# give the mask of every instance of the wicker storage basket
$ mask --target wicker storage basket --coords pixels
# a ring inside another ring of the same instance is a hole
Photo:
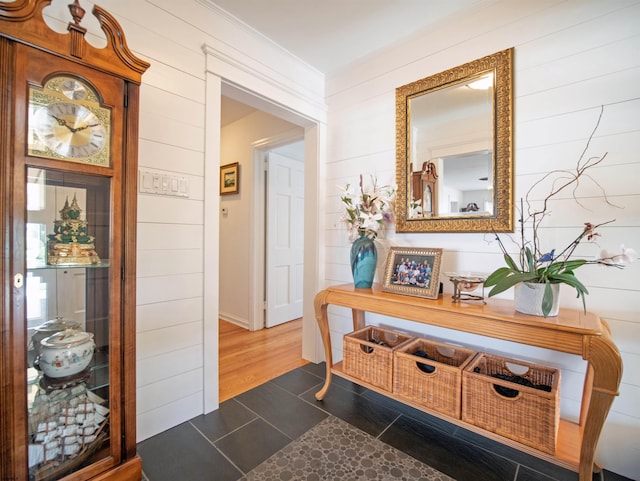
[[[535,448],[546,453],[555,454],[560,412],[559,407],[559,392],[560,370],[486,354],[480,354],[463,370],[462,391],[462,420],[469,423]],[[496,375],[507,376],[516,376],[526,379],[536,386],[546,386],[550,391],[538,389],[495,377]]]
[[[343,347],[343,370],[346,374],[391,392],[393,387],[393,356],[394,350],[399,348],[413,339],[413,337],[377,327],[367,326],[344,336]]]
[[[423,406],[459,419],[461,415],[461,393],[462,369],[475,357],[475,351],[424,339],[416,339],[395,351],[393,392]],[[412,354],[421,350],[429,359]]]

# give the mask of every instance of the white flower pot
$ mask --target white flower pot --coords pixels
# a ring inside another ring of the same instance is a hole
[[[543,317],[542,306],[542,302],[546,285],[541,283],[532,283],[526,282],[515,285],[515,305],[516,311],[527,314]],[[548,316],[557,316],[559,309],[559,284],[551,284],[553,299],[552,306]]]

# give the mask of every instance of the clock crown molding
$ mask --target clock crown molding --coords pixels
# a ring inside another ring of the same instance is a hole
[[[36,45],[48,51],[85,64],[116,74],[133,82],[140,83],[142,74],[149,68],[150,64],[134,55],[129,48],[122,28],[116,19],[104,9],[95,5],[92,10],[107,38],[107,45],[103,48],[97,48],[86,42],[84,36],[87,30],[80,25],[80,17],[75,16],[79,9],[84,13],[77,0],[69,4],[70,13],[75,18],[68,23],[68,34],[55,32],[44,22],[43,9],[51,4],[51,0],[17,0],[9,3],[0,3],[0,15],[1,35],[29,45]],[[116,55],[121,63],[114,63],[112,54]],[[29,28],[24,28],[23,23],[29,21]]]

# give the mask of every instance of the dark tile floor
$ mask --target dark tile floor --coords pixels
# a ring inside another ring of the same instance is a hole
[[[235,481],[276,452],[331,414],[460,481],[577,481],[577,474],[500,444],[394,401],[335,376],[331,387],[323,402],[316,401],[314,396],[324,381],[325,363],[303,366],[221,404],[219,410],[195,418],[138,444],[146,481]],[[604,470],[592,479],[599,481],[623,481],[628,479]]]

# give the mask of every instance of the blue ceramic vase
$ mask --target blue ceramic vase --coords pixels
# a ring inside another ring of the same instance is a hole
[[[350,256],[351,268],[354,281],[355,288],[371,288],[373,281],[377,263],[377,253],[374,241],[366,236],[362,236],[355,240],[351,247]]]

